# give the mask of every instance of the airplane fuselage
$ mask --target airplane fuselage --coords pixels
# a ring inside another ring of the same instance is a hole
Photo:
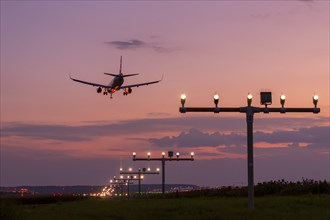
[[[110,90],[112,91],[109,91],[110,93],[113,92],[112,93],[120,89],[121,87],[124,82],[124,77],[122,75],[118,75],[114,77],[113,80],[107,85],[111,88]]]

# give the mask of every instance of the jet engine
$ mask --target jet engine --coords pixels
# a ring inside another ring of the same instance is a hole
[[[101,93],[102,92],[102,88],[100,87],[97,88],[97,93]]]
[[[130,88],[125,88],[124,91],[123,95],[127,95],[131,93],[132,93],[132,89]]]

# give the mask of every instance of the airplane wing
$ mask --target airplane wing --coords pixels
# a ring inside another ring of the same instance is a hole
[[[95,83],[85,81],[77,79],[71,77],[71,76],[70,74],[70,79],[77,82],[93,86],[96,86],[106,88],[111,88],[109,86]]]
[[[160,83],[158,82],[162,81],[163,78],[162,76],[162,79],[160,80],[148,82],[136,84],[121,86],[120,88],[122,89],[136,87],[145,86],[151,84]]]

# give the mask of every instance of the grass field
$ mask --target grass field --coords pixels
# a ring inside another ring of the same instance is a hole
[[[311,195],[309,196],[281,196],[259,197],[255,198],[255,209],[251,210],[247,209],[247,198],[243,197],[234,198],[222,197],[183,198],[163,199],[159,198],[153,199],[116,200],[110,199],[88,199],[79,201],[61,202],[49,204],[37,205],[23,205],[7,204],[2,201],[1,208],[1,220],[10,219],[30,220],[45,219],[49,220],[96,219],[116,219],[120,220],[131,219],[138,219],[169,220],[178,219],[182,220],[203,219],[278,219],[330,219],[330,195]]]

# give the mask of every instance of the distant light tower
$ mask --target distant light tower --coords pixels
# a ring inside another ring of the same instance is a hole
[[[252,102],[252,94],[247,95],[247,107],[218,107],[219,99],[219,94],[214,95],[214,101],[215,107],[185,107],[186,95],[182,94],[181,97],[181,101],[182,107],[179,108],[180,113],[193,112],[211,112],[215,113],[226,112],[238,112],[246,114],[247,130],[247,143],[248,181],[248,208],[254,208],[254,181],[253,154],[253,127],[254,113],[258,113],[262,112],[267,114],[271,112],[278,112],[283,114],[287,112],[311,112],[315,114],[320,112],[320,108],[317,108],[317,104],[319,97],[316,95],[313,96],[313,100],[314,108],[284,108],[285,99],[286,99],[285,95],[281,95],[280,100],[281,108],[268,108],[268,105],[272,105],[272,96],[271,92],[261,92],[260,94],[261,98],[260,103],[266,106],[263,108],[251,106]]]
[[[114,194],[117,196],[120,195],[118,194],[123,195],[123,185],[127,184],[124,182],[126,181],[119,180],[115,178],[117,177],[114,177],[114,180],[110,180],[110,186],[112,186],[116,189],[114,190],[118,192]],[[119,194],[119,187],[120,189],[121,192]]]
[[[120,174],[138,175],[137,179],[138,181],[138,185],[139,195],[141,195],[141,182],[143,175],[154,174],[159,174],[159,168],[157,168],[155,172],[150,171],[149,167],[148,170],[145,168],[142,169],[142,172],[140,168],[139,167],[138,172],[133,172],[131,168],[130,167],[128,172],[122,171],[120,171]],[[135,175],[134,177],[136,177]]]
[[[114,179],[116,182],[119,181],[119,183],[122,183],[122,185],[127,184],[127,193],[129,199],[130,196],[130,194],[129,185],[134,183],[132,182],[134,181],[139,181],[139,182],[144,179],[144,176],[140,176],[139,180],[136,176],[130,175],[132,176],[127,176],[127,178],[126,178],[122,175],[121,174],[120,178],[116,178],[116,176],[114,176]]]
[[[165,152],[162,152],[162,157],[154,158],[150,158],[151,154],[149,151],[147,154],[147,158],[136,158],[136,154],[137,153],[133,152],[133,161],[161,161],[162,163],[162,192],[164,195],[165,191],[165,162],[168,161],[194,161],[194,153],[192,152],[190,156],[191,157],[182,158],[178,156],[180,155],[177,151],[176,156],[176,158],[173,158],[174,153],[172,152],[174,151],[168,151],[168,157],[165,157]]]

